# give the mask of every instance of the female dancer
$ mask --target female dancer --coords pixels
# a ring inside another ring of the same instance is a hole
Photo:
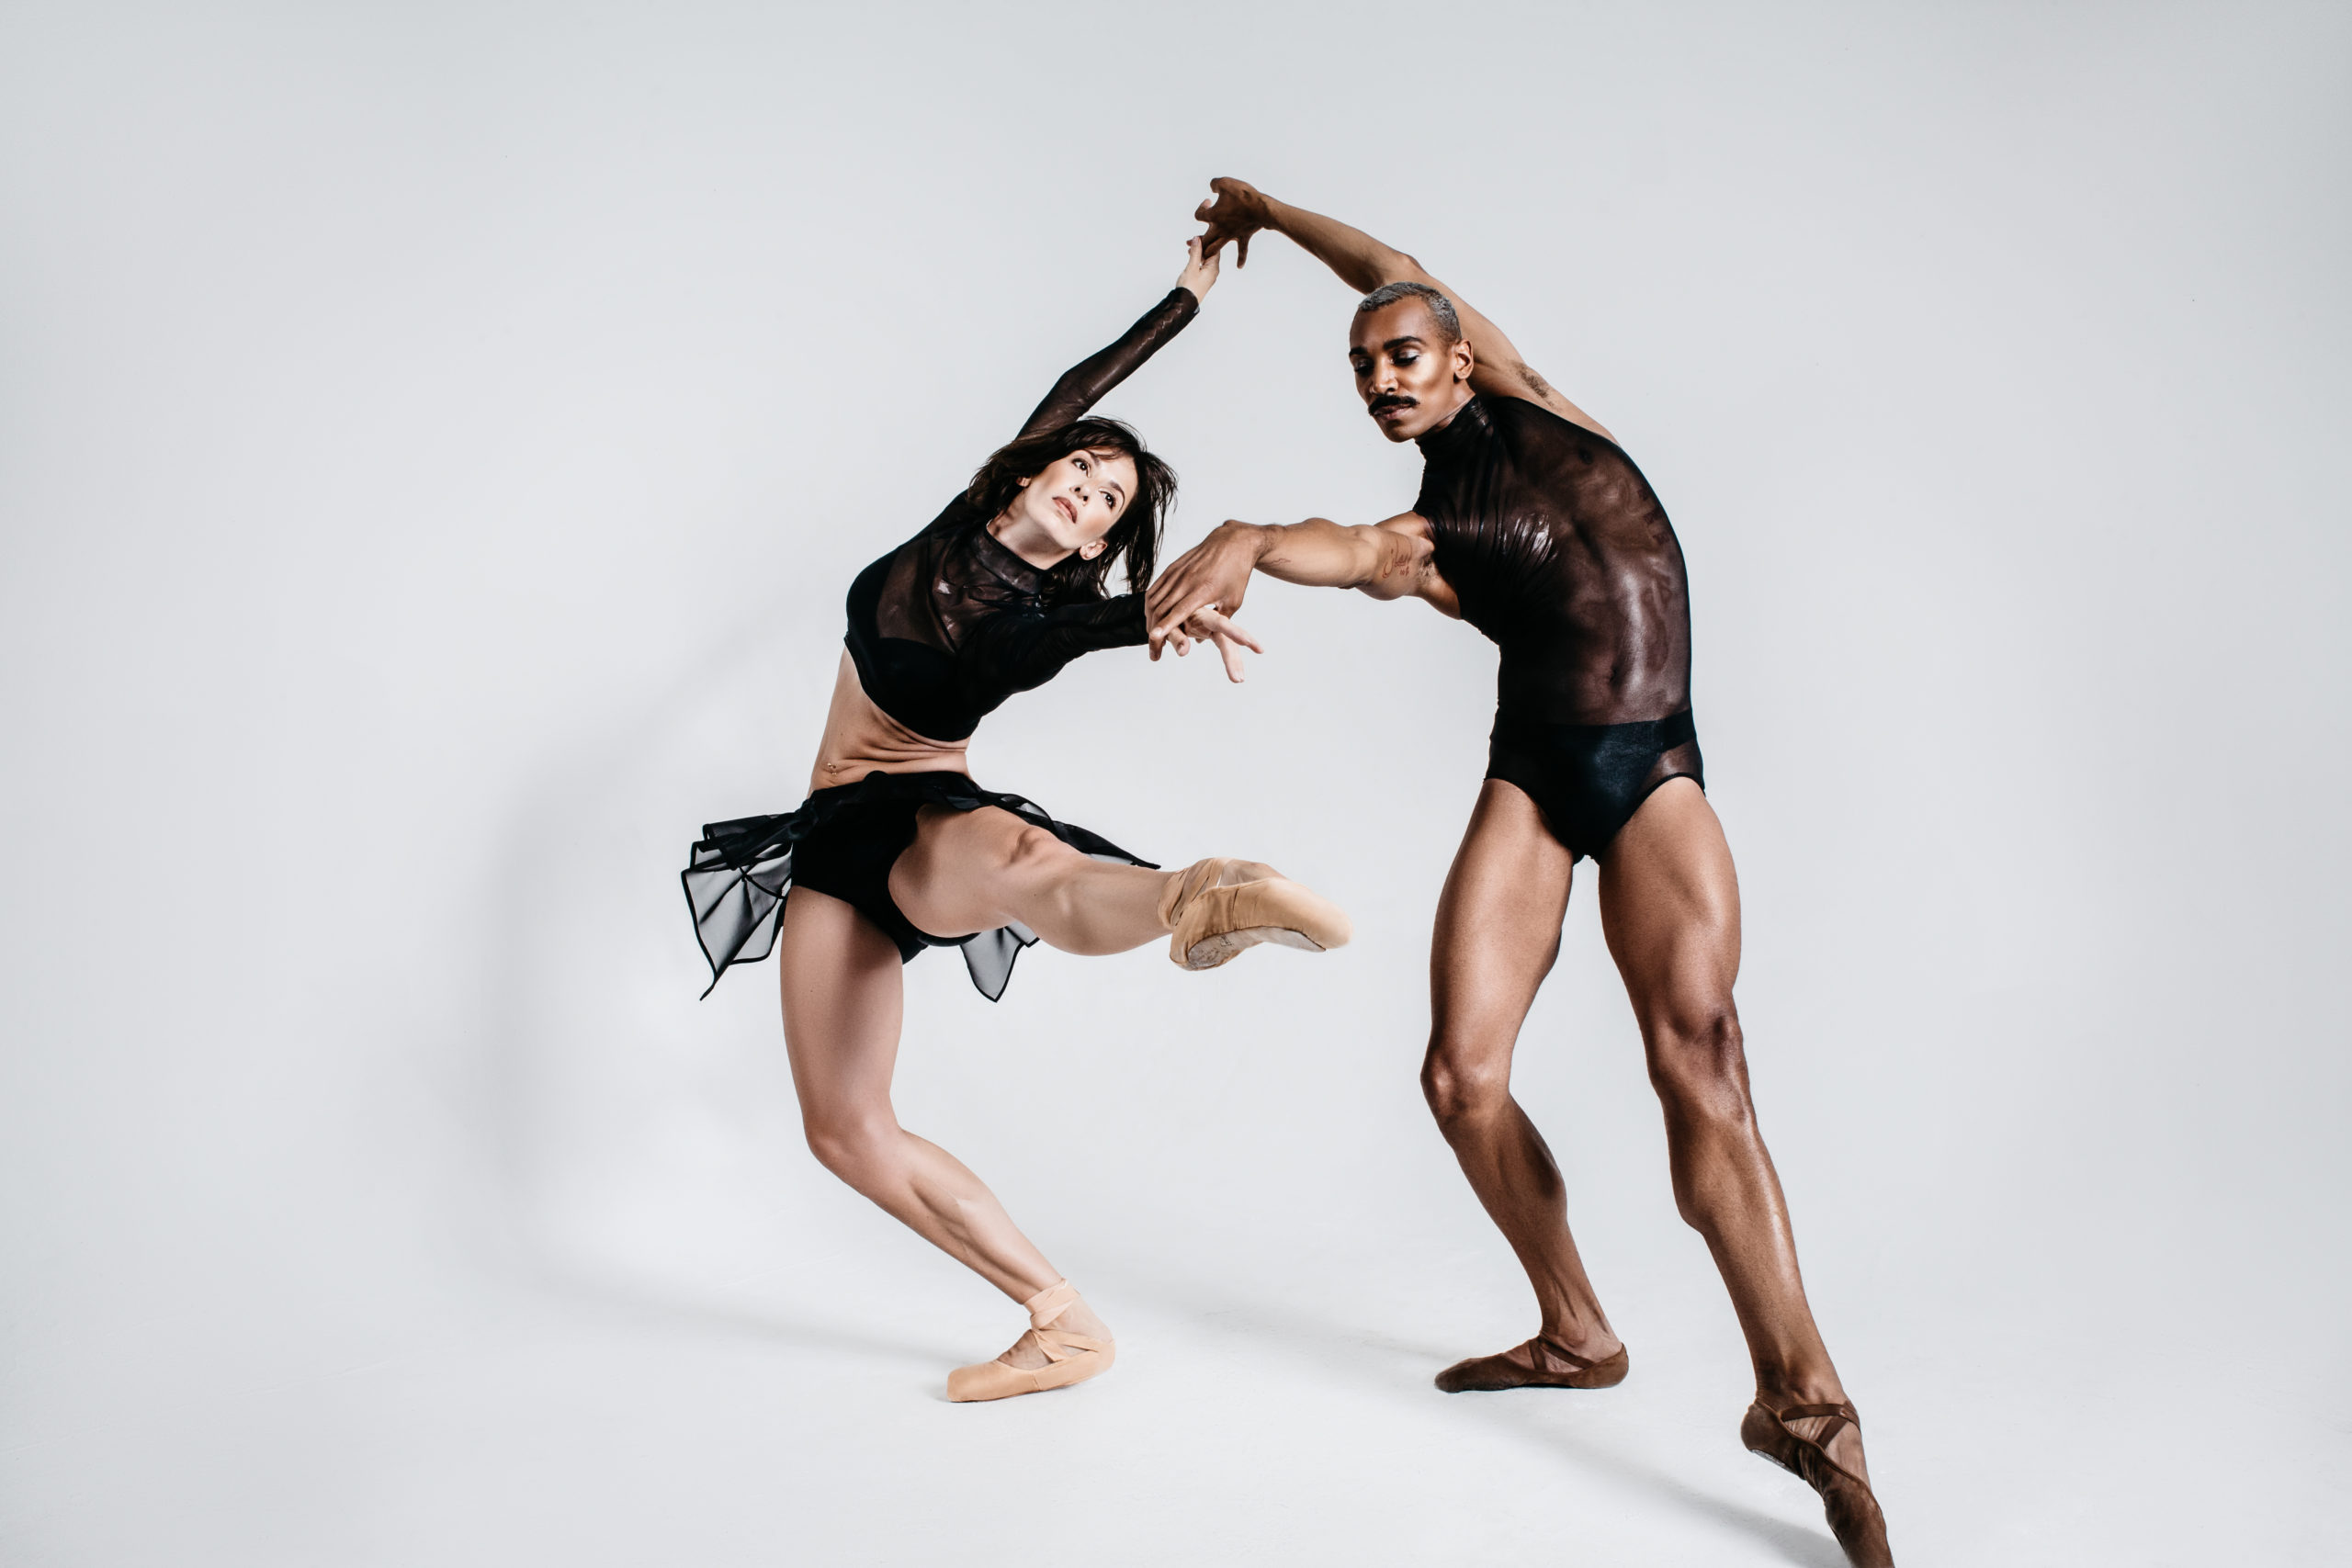
[[[1120,953],[1171,933],[1170,957],[1184,968],[1212,968],[1260,941],[1320,951],[1345,943],[1350,924],[1338,908],[1259,863],[1213,859],[1168,874],[1020,797],[982,790],[966,769],[966,748],[979,719],[1014,692],[1035,689],[1081,652],[1146,642],[1143,604],[1175,477],[1126,425],[1085,412],[1190,321],[1219,271],[1195,239],[1176,288],[1116,342],[1065,374],[1021,429],[929,526],[859,574],[849,592],[846,643],[808,799],[795,812],[707,826],[683,878],[712,976],[779,945],[784,1030],[809,1146],[828,1169],[1027,1308],[1032,1326],[998,1359],[958,1369],[947,1381],[951,1400],[989,1400],[1072,1384],[1109,1370],[1114,1352],[1110,1329],[1016,1227],[990,1190],[950,1154],[899,1126],[888,1093],[902,1019],[901,965],[927,946],[960,945],[975,985],[992,1000],[1001,995],[1020,949],[1039,939],[1080,955]],[[1193,630],[1217,645],[1238,679],[1237,646],[1257,646],[1213,610],[1193,617]],[[1102,584],[1115,556],[1131,592],[1106,598]]]

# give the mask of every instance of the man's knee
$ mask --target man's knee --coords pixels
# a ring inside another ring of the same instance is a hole
[[[1669,1010],[1650,1020],[1645,1030],[1651,1081],[1672,1117],[1685,1121],[1744,1122],[1751,1115],[1742,1032],[1736,1012],[1727,998],[1717,1004]]]
[[[853,1114],[808,1117],[803,1127],[810,1152],[826,1168],[854,1189],[864,1191],[877,1183],[891,1161],[898,1129],[888,1118]]]
[[[1431,1042],[1421,1072],[1421,1087],[1430,1108],[1442,1128],[1477,1121],[1494,1112],[1510,1100],[1509,1058],[1482,1053],[1477,1055],[1453,1049],[1442,1039]]]

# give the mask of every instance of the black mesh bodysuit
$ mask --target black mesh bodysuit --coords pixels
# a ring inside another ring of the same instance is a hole
[[[922,533],[864,570],[849,590],[847,643],[865,692],[886,713],[926,739],[946,742],[968,738],[981,718],[1012,694],[1040,686],[1080,653],[1146,642],[1143,594],[1135,592],[1107,599],[1057,603],[1055,575],[1030,566],[989,535],[970,502],[959,494]],[[1023,424],[1023,436],[1074,422],[1187,324],[1198,310],[1197,297],[1180,286],[1115,343],[1066,373]]]
[[[1012,694],[1042,685],[1080,653],[1147,641],[1142,593],[1096,599],[1072,590],[1059,571],[1035,569],[990,535],[978,509],[960,494],[922,531],[860,572],[848,592],[846,643],[865,694],[889,717],[932,741],[962,741]],[[992,1000],[1001,995],[1019,952],[1037,938],[1018,924],[962,938],[939,938],[915,929],[888,895],[888,870],[913,838],[919,808],[1005,808],[1097,858],[1150,865],[1085,829],[1057,821],[1026,798],[983,790],[962,772],[873,773],[858,783],[815,791],[796,812],[707,825],[683,878],[714,985],[729,964],[762,959],[772,950],[784,896],[793,884],[845,899],[894,940],[906,961],[929,945],[961,945],[975,985]],[[1075,421],[1173,337],[1198,311],[1197,297],[1180,286],[1114,343],[1064,374],[1021,429],[1023,437]]]
[[[1537,802],[1554,833],[1578,856],[1600,853],[1650,793],[1674,776],[1704,781],[1690,700],[1690,632],[1683,556],[1668,519],[1645,477],[1616,444],[1523,399],[1474,397],[1443,426],[1419,438],[1426,467],[1415,509],[1431,526],[1436,569],[1456,592],[1464,617],[1499,645],[1498,701],[1487,775],[1517,784]]]

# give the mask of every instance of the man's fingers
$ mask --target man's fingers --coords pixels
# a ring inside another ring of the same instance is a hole
[[[1148,599],[1147,607],[1149,620],[1158,627],[1159,635],[1174,635],[1206,604],[1213,602],[1204,597],[1194,600],[1188,594],[1170,595],[1170,607],[1163,611],[1151,611]]]
[[[1146,600],[1148,619],[1157,632],[1162,632],[1173,618],[1167,612],[1184,592],[1183,562],[1180,561],[1161,573],[1159,577],[1146,592]]]
[[[1217,635],[1215,640],[1223,661],[1226,673],[1230,682],[1240,683],[1245,680],[1243,662],[1236,640],[1223,635]]]
[[[1246,266],[1250,240],[1248,234],[1244,234],[1237,241],[1237,267]]]

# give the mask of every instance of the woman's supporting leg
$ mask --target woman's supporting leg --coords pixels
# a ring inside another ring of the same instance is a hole
[[[787,897],[777,941],[785,1033],[808,1145],[818,1159],[844,1182],[1021,1303],[1050,1286],[1061,1276],[1013,1224],[993,1193],[955,1156],[899,1126],[889,1096],[903,1010],[901,961],[891,941],[846,903],[813,890],[796,887]],[[1072,1332],[1107,1338],[1110,1331],[1080,1302],[1061,1321]],[[1027,1334],[1004,1359],[1015,1366],[1041,1366],[1046,1359]]]
[[[892,899],[918,930],[950,938],[1019,921],[1056,948],[1083,956],[1122,953],[1168,937],[1170,928],[1160,912],[1164,894],[1182,873],[1098,862],[1010,812],[993,807],[962,813],[928,806],[919,814],[917,839],[894,865],[888,885]],[[1227,873],[1227,881],[1250,881],[1279,876],[1272,868],[1255,862],[1232,862]]]

